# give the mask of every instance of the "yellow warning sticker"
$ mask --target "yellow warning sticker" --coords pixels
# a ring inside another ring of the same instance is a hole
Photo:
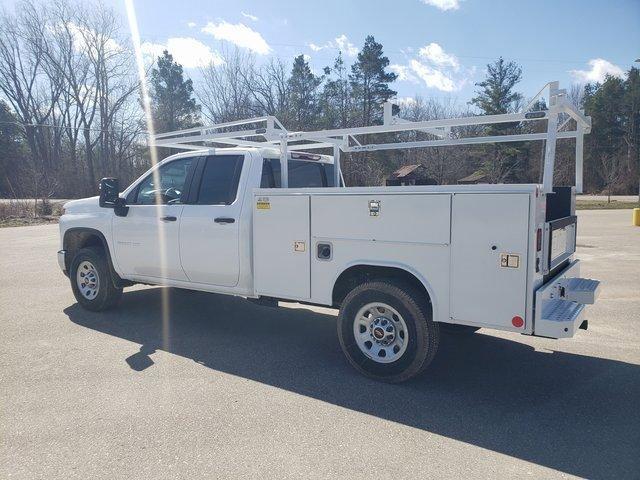
[[[256,205],[257,209],[265,210],[270,209],[270,202],[268,197],[258,197]]]

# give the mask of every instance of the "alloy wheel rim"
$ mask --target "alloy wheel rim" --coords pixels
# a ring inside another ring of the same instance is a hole
[[[99,276],[96,268],[90,261],[84,261],[79,264],[77,271],[76,278],[77,286],[83,297],[89,300],[92,300],[96,298],[99,291]]]
[[[364,305],[358,312],[355,318],[353,329],[356,343],[363,354],[377,363],[391,363],[398,360],[405,353],[409,339],[409,335],[406,323],[397,310],[387,304],[379,302],[375,302]]]

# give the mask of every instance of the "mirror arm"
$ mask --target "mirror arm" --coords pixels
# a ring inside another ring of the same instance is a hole
[[[129,208],[126,203],[126,199],[122,197],[118,197],[114,204],[114,212],[116,216],[124,217],[128,215]]]

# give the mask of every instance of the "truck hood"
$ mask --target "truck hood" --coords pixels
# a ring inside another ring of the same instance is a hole
[[[100,208],[99,205],[99,197],[97,196],[75,200],[70,201],[64,204],[63,207],[66,213],[76,213],[91,212],[95,211]]]

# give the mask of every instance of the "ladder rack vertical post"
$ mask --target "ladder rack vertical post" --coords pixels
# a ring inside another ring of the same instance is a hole
[[[544,162],[543,187],[543,192],[548,193],[553,193],[553,182],[557,135],[558,119],[558,113],[555,107],[552,107],[548,119],[547,135]]]
[[[559,87],[559,82],[555,81],[548,84],[549,90],[549,109],[546,144],[543,171],[543,193],[553,193],[553,182],[556,147],[558,123],[559,118],[558,101],[560,92]]]
[[[584,142],[584,127],[579,122],[576,129],[577,130],[575,152],[576,157],[575,172],[575,177],[576,193],[583,194],[583,164]]]
[[[334,170],[334,184],[335,188],[340,186],[340,174],[341,170],[340,153],[340,148],[338,145],[334,145],[333,148]]]
[[[286,134],[282,134],[280,138],[280,158],[281,180],[281,188],[288,188],[288,162],[287,139]]]

